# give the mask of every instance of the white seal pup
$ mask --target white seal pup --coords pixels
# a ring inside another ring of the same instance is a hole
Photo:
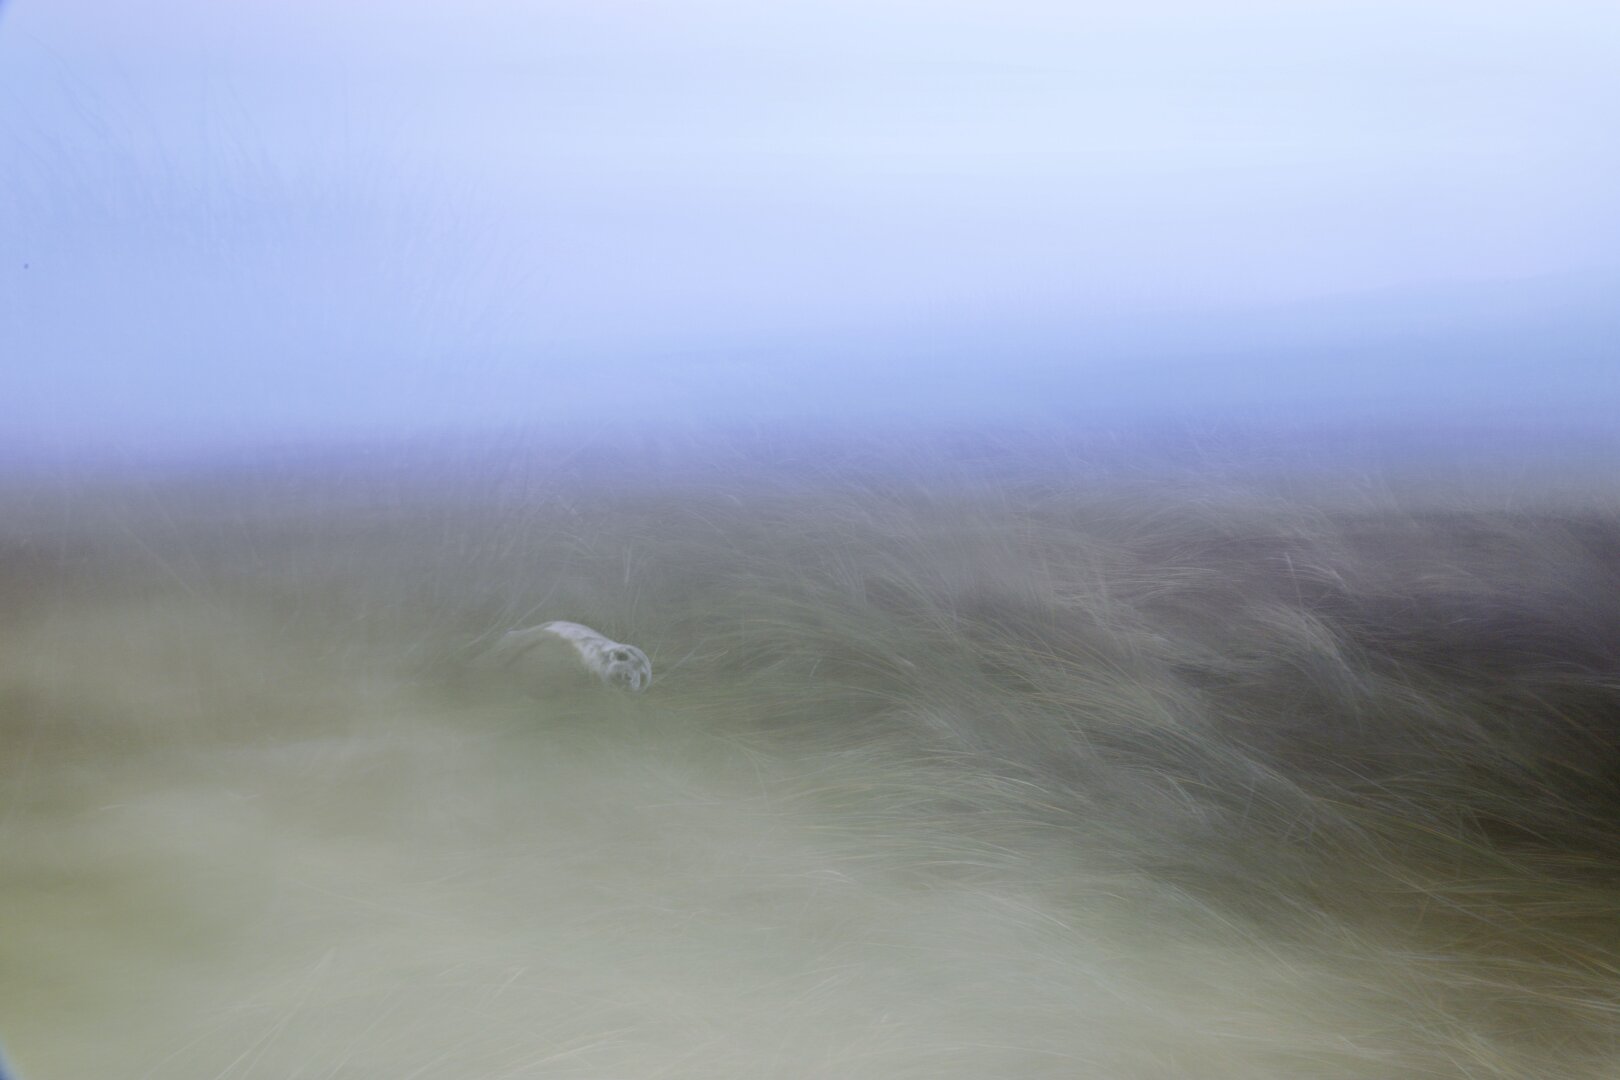
[[[517,676],[532,691],[543,691],[579,681],[581,676],[592,676],[606,685],[641,693],[651,684],[652,676],[650,660],[640,648],[613,641],[585,625],[566,621],[552,621],[532,627],[510,631],[497,640],[482,660],[484,666],[505,671]]]

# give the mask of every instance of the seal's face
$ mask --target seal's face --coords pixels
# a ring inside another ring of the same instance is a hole
[[[611,685],[618,686],[634,692],[641,692],[650,685],[652,676],[650,660],[638,647],[620,644],[614,644],[606,650],[603,678]]]

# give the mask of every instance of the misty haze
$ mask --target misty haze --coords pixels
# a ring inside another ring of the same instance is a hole
[[[1620,273],[1619,13],[1604,4],[1151,2],[1120,11],[1085,5],[694,0],[677,4],[11,0],[0,13],[0,1077],[321,1078],[1605,1078],[1620,1074]]]

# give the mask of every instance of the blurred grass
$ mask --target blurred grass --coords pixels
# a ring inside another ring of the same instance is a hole
[[[1607,494],[1559,503],[1356,486],[1294,493],[1183,483],[1078,486],[851,471],[788,484],[611,489],[508,470],[482,479],[266,477],[13,491],[0,543],[0,723],[8,759],[0,832],[8,932],[0,942],[0,1017],[25,1075],[274,1076],[1310,1076],[1609,1077],[1620,1064],[1620,504]],[[467,661],[499,631],[552,618],[580,620],[651,654],[656,684],[644,698],[569,693],[536,702],[483,682]]]

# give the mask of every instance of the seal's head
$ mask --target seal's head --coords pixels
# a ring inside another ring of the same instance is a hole
[[[643,651],[634,646],[615,643],[605,650],[602,672],[603,679],[607,684],[638,692],[644,691],[651,684],[652,674],[650,660]]]

